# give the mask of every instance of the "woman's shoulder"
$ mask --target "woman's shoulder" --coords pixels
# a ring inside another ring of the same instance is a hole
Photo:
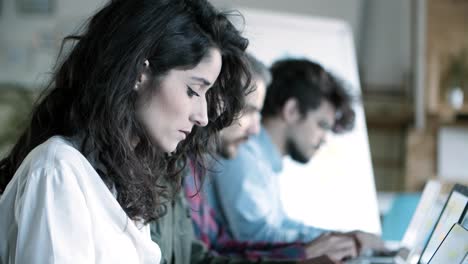
[[[80,153],[71,140],[60,136],[53,136],[41,144],[35,147],[26,157],[16,171],[9,186],[17,186],[5,189],[15,192],[24,192],[26,186],[35,185],[48,185],[63,188],[67,188],[71,186],[78,186],[85,178],[84,176],[92,174],[92,168],[86,165],[86,158]]]
[[[28,156],[31,156],[46,162],[57,161],[65,161],[69,159],[80,159],[85,157],[81,153],[77,148],[75,143],[71,139],[61,136],[53,136],[32,150]]]
[[[33,149],[27,156],[19,169],[20,171],[24,166],[29,172],[38,171],[45,171],[56,170],[62,167],[77,167],[86,159],[76,147],[72,140],[61,136],[53,136]]]

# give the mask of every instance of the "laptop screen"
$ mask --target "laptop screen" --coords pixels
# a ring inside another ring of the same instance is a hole
[[[462,220],[460,222],[463,227],[467,229],[468,229],[468,207],[466,208],[465,209],[464,216]]]
[[[454,189],[448,199],[430,238],[421,256],[419,263],[422,264],[427,264],[450,229],[454,224],[459,222],[467,206],[468,200],[468,189],[461,185],[455,185]]]
[[[450,231],[443,240],[443,241],[436,251],[434,255],[429,262],[429,264],[438,264],[459,263],[463,263],[463,261],[466,261],[466,252],[468,252],[468,231],[459,224],[454,224]]]
[[[466,253],[464,258],[462,262],[459,264],[468,264],[468,253]]]
[[[414,213],[410,223],[401,242],[402,246],[410,250],[415,250],[420,247],[418,257],[421,252],[442,210],[445,202],[446,197],[442,202],[440,198],[442,185],[440,182],[431,179],[425,186],[419,203]]]

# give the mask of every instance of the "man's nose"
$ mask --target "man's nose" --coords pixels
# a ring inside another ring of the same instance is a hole
[[[250,123],[248,131],[249,135],[255,135],[259,133],[260,132],[261,124],[261,118],[259,114],[254,114],[254,116],[250,119]]]

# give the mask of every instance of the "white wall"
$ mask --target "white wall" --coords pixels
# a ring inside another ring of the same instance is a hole
[[[289,1],[281,0],[211,0],[214,5],[218,7],[240,8],[244,7],[294,13],[303,15],[333,17],[344,21],[351,26],[354,36],[363,82],[387,86],[398,85],[402,83],[410,68],[410,0],[293,0]],[[99,6],[103,4],[106,0],[51,0],[56,3],[56,10],[51,17],[42,16],[18,14],[16,10],[16,0],[3,0],[2,13],[0,17],[0,82],[7,81],[17,81],[32,86],[42,79],[47,79],[47,72],[54,61],[57,50],[47,43],[60,38],[64,33],[74,28],[77,23],[88,16]]]
[[[362,28],[362,32],[360,64],[362,72],[361,78],[367,83],[388,86],[400,84],[407,78],[411,67],[411,8],[411,1],[407,0],[369,0],[366,14],[367,18]]]
[[[373,84],[377,87],[390,87],[400,85],[408,77],[411,66],[410,23],[411,0],[293,0],[289,1],[281,0],[211,0],[217,7],[245,7],[270,10],[312,16],[321,16],[335,18],[346,22],[351,26],[354,36],[360,68],[362,72],[361,80],[365,83]]]
[[[439,178],[445,181],[452,182],[468,183],[468,172],[466,164],[468,160],[468,128],[465,126],[444,126],[439,128],[437,144],[438,151],[437,158],[437,174]]]
[[[321,16],[337,18],[347,22],[352,28],[356,40],[358,40],[360,34],[361,6],[364,1],[362,0],[293,0],[289,1],[281,0],[210,0],[214,5],[221,8],[230,8],[245,7],[298,14],[312,16]]]

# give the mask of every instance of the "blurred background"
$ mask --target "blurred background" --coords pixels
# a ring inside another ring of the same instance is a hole
[[[374,179],[381,209],[386,205],[387,194],[420,192],[428,179],[437,179],[450,182],[468,183],[468,102],[464,93],[468,91],[468,0],[234,0],[210,0],[214,5],[223,9],[251,9],[269,11],[295,16],[332,18],[346,23],[352,31],[372,164]],[[99,0],[0,0],[0,158],[4,155],[18,136],[39,91],[46,84],[55,63],[62,39],[65,35],[75,32],[88,16],[106,1]]]

